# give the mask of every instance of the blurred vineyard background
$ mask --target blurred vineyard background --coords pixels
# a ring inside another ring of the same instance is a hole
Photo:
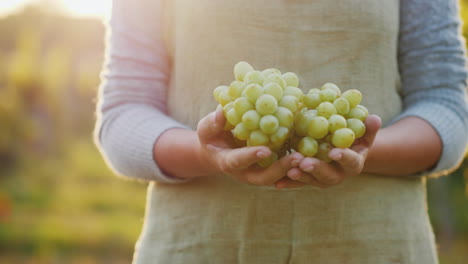
[[[103,57],[104,41],[104,25],[101,20],[90,18],[75,18],[50,11],[47,6],[34,5],[0,18],[0,263],[130,263],[134,245],[141,229],[144,212],[146,185],[116,178],[106,167],[92,141],[92,131],[95,119],[95,101]],[[468,263],[468,157],[459,169],[449,176],[429,181],[428,188],[429,210],[437,237],[441,263]],[[463,18],[468,20],[468,9],[464,8],[462,12]],[[461,6],[468,6],[468,0],[463,0]],[[468,36],[468,27],[464,26],[464,34]]]

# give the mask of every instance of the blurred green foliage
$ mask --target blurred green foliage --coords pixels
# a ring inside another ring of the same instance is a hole
[[[132,256],[134,244],[142,227],[144,213],[146,185],[138,183],[117,179],[106,166],[92,141],[92,132],[94,124],[95,99],[99,82],[99,73],[103,60],[104,24],[96,19],[74,19],[45,13],[39,8],[31,7],[17,14],[0,19],[0,263],[129,263]]]
[[[105,165],[92,140],[92,131],[94,124],[95,99],[99,82],[99,72],[103,61],[104,27],[101,21],[90,19],[74,19],[45,13],[39,8],[30,7],[17,14],[0,19],[0,263],[130,263],[134,245],[142,226],[144,212],[146,185],[116,178]],[[467,195],[468,163],[466,159],[462,166],[449,177],[428,180],[429,212],[438,240],[441,263],[468,263],[468,204]],[[468,9],[463,9],[462,15],[468,22]],[[468,28],[465,24],[462,31],[468,36]],[[462,7],[468,6],[468,0],[463,0]]]

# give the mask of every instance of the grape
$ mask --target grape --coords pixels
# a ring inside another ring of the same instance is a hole
[[[261,167],[265,168],[271,166],[274,162],[278,160],[278,154],[274,152],[272,152],[271,155],[257,162],[257,164]]]
[[[295,125],[295,130],[297,135],[302,136],[306,136],[308,132],[308,126],[312,119],[314,119],[317,115],[317,111],[315,110],[308,110],[304,108],[304,111],[302,111],[297,115]]]
[[[332,103],[328,102],[322,102],[316,109],[317,111],[319,116],[324,116],[322,117],[328,118],[332,115],[337,113],[336,109]]]
[[[346,128],[347,123],[344,117],[340,115],[335,115],[337,114],[330,116],[329,120],[328,118],[329,124],[329,132],[332,133],[341,128]]]
[[[318,150],[316,156],[319,159],[327,163],[332,161],[330,157],[329,158],[329,153],[333,148],[333,147],[330,143],[326,142],[321,142],[318,147]]]
[[[223,111],[226,115],[227,113],[228,112],[233,108],[234,108],[234,102],[230,102],[223,107],[222,107],[223,109]]]
[[[335,100],[333,103],[336,109],[338,114],[344,116],[348,114],[350,108],[349,106],[349,102],[345,99],[340,97],[340,98],[335,99]]]
[[[256,102],[256,108],[257,112],[263,115],[272,114],[276,112],[278,105],[278,103],[274,96],[268,94],[264,94],[259,97]]]
[[[315,156],[318,150],[318,145],[317,141],[313,138],[309,137],[305,137],[301,139],[298,145],[298,152],[299,152],[306,157],[311,157]]]
[[[255,83],[261,85],[262,85],[263,81],[264,78],[262,73],[258,71],[251,71],[247,73],[244,78],[244,83],[247,84]]]
[[[282,77],[286,82],[287,86],[298,87],[299,83],[299,81],[298,77],[295,73],[291,72],[287,72],[282,75]]]
[[[315,93],[319,94],[320,93],[320,89],[316,88],[311,88],[308,93],[309,94],[313,94]]]
[[[321,116],[316,116],[318,117],[313,118],[308,125],[307,129],[308,135],[316,139],[319,139],[325,137],[328,133],[329,127],[329,123],[327,119],[325,117]]]
[[[332,143],[335,147],[342,148],[348,148],[354,143],[355,135],[353,131],[351,129],[347,128],[342,128],[335,131],[332,136]]]
[[[308,121],[306,124],[305,117],[305,111],[303,111],[301,110],[300,112],[296,114],[295,119],[294,126],[295,133],[299,136],[306,136],[307,134],[307,129]],[[306,110],[306,108],[303,108],[303,110]]]
[[[311,109],[312,110],[307,110],[307,108],[304,112],[304,116],[308,119],[310,119],[310,120],[316,117],[317,115],[318,117],[318,113],[317,110]]]
[[[225,122],[224,128],[223,129],[227,131],[231,130],[235,128],[235,126],[228,122]]]
[[[264,86],[263,93],[265,94],[269,94],[273,96],[278,100],[280,100],[281,99],[283,95],[283,91],[282,87],[279,84],[272,82]]]
[[[227,86],[219,86],[215,88],[213,92],[213,95],[217,102],[220,102],[220,94],[224,92],[227,92],[228,88]]]
[[[366,112],[359,108],[355,107],[355,108],[350,109],[349,114],[348,112],[347,118],[355,118],[360,120],[364,122],[367,116]]]
[[[353,131],[355,135],[356,138],[360,138],[361,137],[365,134],[366,130],[366,126],[365,125],[361,120],[353,118],[347,120],[347,127]]]
[[[254,110],[250,110],[246,112],[245,112],[243,116],[242,117],[242,121],[247,129],[254,130],[258,128],[259,122],[261,117],[260,116],[258,112]]]
[[[301,89],[296,87],[289,86],[284,89],[284,95],[290,95],[294,96],[300,100],[304,95]]]
[[[266,77],[270,75],[270,74],[274,74],[281,75],[281,73],[278,69],[272,68],[268,68],[270,69],[266,69],[262,71],[262,74]]]
[[[355,89],[351,89],[344,92],[341,97],[346,99],[349,103],[351,109],[352,108],[356,106],[360,103],[362,99],[362,95],[361,92]]]
[[[289,129],[285,127],[280,126],[276,131],[275,133],[270,136],[270,141],[274,144],[283,144],[287,139],[289,135]]]
[[[262,95],[263,91],[263,89],[260,85],[253,83],[255,84],[250,84],[244,88],[243,93],[242,91],[242,96],[247,97],[247,99],[253,103],[255,103],[258,97]]]
[[[228,91],[226,90],[221,92],[220,92],[218,96],[218,102],[222,105],[224,106],[230,102],[234,101],[232,97],[228,95]]]
[[[239,62],[234,66],[234,75],[237,81],[244,81],[244,76],[249,72],[254,70],[252,66],[248,63],[243,61]]]
[[[239,115],[237,111],[233,108],[231,108],[226,114],[226,118],[229,123],[235,126],[236,125],[241,122],[241,115]]]
[[[306,107],[314,109],[321,103],[321,101],[319,93],[308,93],[308,94],[303,97],[302,96],[302,101]]]
[[[279,122],[277,118],[275,116],[271,115],[265,115],[260,119],[259,126],[262,132],[266,134],[273,134],[277,130],[279,126]]]
[[[321,88],[322,90],[331,89],[335,91],[338,97],[339,96],[341,95],[341,91],[339,87],[336,85],[332,83],[325,83]]]
[[[275,152],[279,153],[281,150],[283,146],[284,142],[281,142],[277,143],[271,142],[271,136],[270,138],[270,142],[267,146],[268,148],[274,152]]]
[[[254,146],[267,145],[269,141],[269,137],[259,130],[255,130],[250,133],[250,136],[247,142],[248,145],[250,146]]]
[[[236,108],[237,113],[242,116],[243,114],[249,110],[251,110],[255,109],[255,106],[245,97],[239,97],[233,102],[233,106],[235,110]]]
[[[369,112],[367,108],[362,105],[358,104],[360,105],[357,105],[353,108],[357,108],[363,110],[366,114],[366,118],[369,114]]]
[[[319,94],[321,102],[333,102],[338,96],[337,92],[335,90],[331,89],[324,89],[326,90],[321,90]]]
[[[287,87],[286,81],[281,77],[281,75],[273,73],[273,74],[268,75],[264,80],[263,82],[263,86],[265,86],[269,83],[273,82],[278,84],[284,89],[286,87]]]
[[[245,85],[244,84],[243,82],[239,81],[233,81],[228,88],[228,95],[234,98],[239,98],[237,97],[241,96],[243,90]]]
[[[232,131],[233,135],[238,139],[243,140],[247,140],[250,136],[250,130],[246,128],[244,124],[242,123],[238,123]]]
[[[275,116],[279,121],[279,125],[285,127],[289,128],[293,125],[294,121],[294,116],[292,112],[288,109],[280,106],[279,108],[278,106],[276,113],[274,114]]]
[[[288,109],[293,113],[297,111],[299,106],[299,102],[296,96],[286,95],[280,100],[279,105]]]

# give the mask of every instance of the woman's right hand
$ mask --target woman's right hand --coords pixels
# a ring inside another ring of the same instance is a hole
[[[304,157],[299,153],[294,153],[286,156],[280,159],[267,168],[262,168],[256,165],[256,163],[271,154],[271,150],[267,146],[244,147],[240,148],[236,147],[231,131],[224,130],[225,120],[222,110],[218,110],[209,114],[199,121],[197,131],[200,144],[200,158],[211,166],[215,172],[231,175],[233,177],[242,182],[254,185],[274,186],[276,182],[285,177],[290,169],[298,166]]]

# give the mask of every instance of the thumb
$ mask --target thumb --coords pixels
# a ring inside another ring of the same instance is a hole
[[[366,132],[363,137],[366,147],[370,147],[372,145],[377,133],[381,126],[382,122],[380,117],[376,115],[370,115],[365,119]]]
[[[224,127],[226,120],[222,109],[219,109],[214,112],[212,112],[200,120],[197,127],[197,131],[200,142],[205,143],[210,139],[216,136],[220,133],[224,131]]]
[[[223,151],[223,162],[225,166],[225,169],[230,170],[235,170],[244,169],[249,167],[262,159],[267,157],[271,155],[271,151],[268,147],[262,146],[256,146],[254,147],[249,147],[237,148]]]
[[[367,156],[369,149],[372,145],[379,130],[381,126],[381,120],[379,116],[375,115],[369,115],[366,119],[365,121],[366,131],[364,135],[360,138],[355,141],[356,142],[351,148],[351,149],[360,154],[364,156]],[[330,152],[334,151],[335,155],[341,150],[336,149],[338,150],[333,150]]]

